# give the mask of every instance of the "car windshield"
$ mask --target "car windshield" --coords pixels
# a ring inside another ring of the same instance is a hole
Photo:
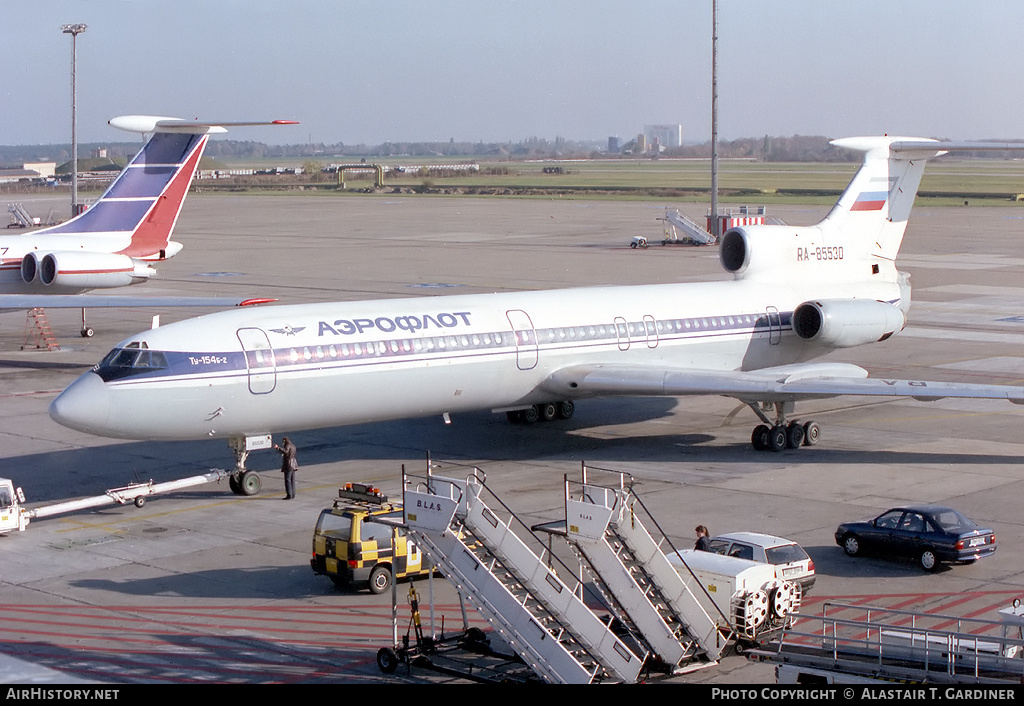
[[[931,515],[933,520],[939,527],[948,532],[962,532],[975,529],[977,525],[954,509],[944,509],[935,512]]]
[[[767,559],[769,563],[777,565],[803,561],[809,558],[806,552],[798,545],[794,543],[765,549]]]

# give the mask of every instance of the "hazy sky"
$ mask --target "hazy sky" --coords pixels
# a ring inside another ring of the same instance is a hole
[[[531,136],[605,139],[613,134],[628,140],[649,123],[682,123],[685,140],[704,141],[710,136],[711,0],[8,0],[0,0],[0,145],[70,142],[70,36],[60,33],[62,23],[87,23],[78,41],[78,123],[81,142],[122,140],[127,136],[105,125],[112,116],[139,113],[222,120],[289,118],[302,121],[299,127],[233,131],[232,137],[277,143],[466,140],[517,140]],[[1024,137],[1024,93],[1019,86],[1024,65],[1024,3],[1019,0],[778,0],[719,0],[719,101],[721,138],[797,134],[839,136],[882,133],[971,139]]]

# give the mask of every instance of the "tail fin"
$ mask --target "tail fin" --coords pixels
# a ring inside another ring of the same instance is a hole
[[[292,124],[292,121],[229,123],[200,123],[171,118],[161,118],[146,116],[124,116],[110,120],[111,126],[134,132],[153,133],[151,138],[97,201],[88,210],[63,224],[38,232],[48,234],[122,236],[124,244],[117,253],[138,259],[157,260],[173,255],[176,251],[167,251],[172,232],[210,134],[226,132],[224,125],[247,125]]]
[[[897,270],[895,263],[927,160],[950,151],[1024,150],[1024,143],[965,143],[941,142],[929,139],[884,136],[846,138],[833,141],[833,145],[865,152],[863,164],[828,215],[815,226],[797,228],[778,225],[736,226],[720,238],[720,259],[724,269],[739,279],[766,277],[776,281],[797,266],[803,280],[861,282],[868,273],[874,281],[897,283],[909,293],[906,280]],[[799,263],[813,261],[821,265],[810,269]]]
[[[833,145],[865,152],[864,162],[845,191],[820,225],[824,228],[836,228],[857,234],[858,239],[868,245],[872,256],[884,261],[894,262],[898,254],[927,159],[946,153],[937,141],[924,139],[892,137],[887,136],[846,138],[832,141]]]

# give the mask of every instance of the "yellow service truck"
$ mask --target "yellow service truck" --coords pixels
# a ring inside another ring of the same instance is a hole
[[[401,579],[429,574],[429,567],[423,566],[423,556],[419,548],[398,529],[394,543],[392,526],[375,522],[371,519],[389,515],[400,517],[401,504],[391,502],[377,489],[367,484],[349,483],[338,491],[338,497],[331,508],[325,509],[320,513],[313,536],[311,566],[315,574],[329,576],[336,586],[360,588],[365,586],[376,595],[387,591],[395,578]]]

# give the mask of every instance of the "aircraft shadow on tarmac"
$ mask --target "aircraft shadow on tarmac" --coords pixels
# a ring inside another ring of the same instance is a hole
[[[396,474],[401,463],[424,458],[428,452],[435,459],[464,460],[484,466],[490,461],[530,461],[540,459],[565,459],[615,469],[617,463],[672,463],[728,466],[732,474],[757,472],[770,465],[842,464],[939,464],[1004,465],[1018,462],[1013,455],[861,449],[830,449],[827,433],[820,447],[773,452],[755,452],[748,442],[752,419],[708,430],[710,424],[720,424],[721,415],[710,414],[700,421],[706,429],[680,433],[680,424],[643,424],[669,418],[677,402],[669,398],[615,398],[584,401],[572,419],[527,425],[511,424],[501,415],[483,412],[459,414],[447,426],[437,417],[411,419],[290,433],[299,450],[300,465],[314,472],[313,466],[359,460],[394,460]],[[230,468],[233,461],[225,439],[176,442],[112,442],[97,446],[8,457],[4,473],[25,489],[30,504],[98,494],[134,482],[163,482],[203,473],[212,468]],[[246,467],[259,472],[279,470],[279,454],[265,451],[251,453]]]
[[[149,578],[112,580],[91,578],[69,581],[75,588],[135,596],[158,597],[162,600],[182,598],[261,600],[279,598],[286,594],[290,600],[334,595],[338,591],[329,579],[314,575],[307,563],[297,565],[211,569],[182,573],[169,573]],[[366,593],[367,600],[372,597]]]

